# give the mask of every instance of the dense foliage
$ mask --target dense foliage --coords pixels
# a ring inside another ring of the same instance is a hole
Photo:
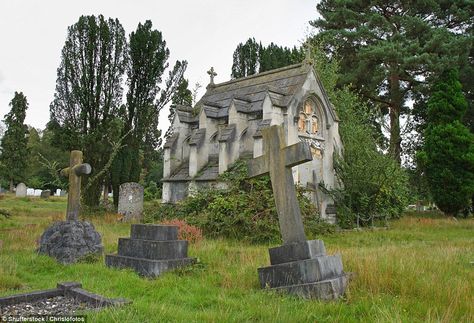
[[[231,169],[222,175],[220,179],[227,188],[222,190],[211,189],[198,191],[192,196],[187,198],[175,205],[164,205],[154,210],[152,216],[156,222],[166,219],[185,219],[189,224],[194,225],[202,229],[204,234],[209,237],[225,237],[254,242],[275,242],[281,238],[271,184],[268,176],[255,179],[247,179],[246,161],[237,161]],[[324,230],[331,230],[331,226],[320,221],[316,208],[305,195],[303,189],[298,189],[298,197],[307,234],[310,237]]]
[[[420,164],[425,170],[430,192],[437,206],[447,215],[454,216],[461,210],[468,208],[474,195],[474,135],[461,122],[467,109],[467,103],[461,90],[461,86],[456,72],[450,71],[445,73],[439,81],[434,85],[432,94],[428,102],[427,125],[425,132],[425,141],[423,151],[418,154]]]
[[[299,63],[303,60],[304,56],[303,52],[301,48],[294,47],[291,49],[287,47],[278,46],[272,42],[269,46],[264,46],[253,38],[249,38],[245,44],[239,43],[234,52],[233,57],[233,61],[231,77],[236,78],[244,77],[293,64]]]
[[[168,103],[181,83],[187,66],[187,61],[177,61],[170,73],[165,83],[165,88],[160,91],[160,84],[162,80],[162,76],[168,65],[169,51],[160,31],[152,28],[152,22],[148,20],[143,24],[139,24],[136,31],[131,33],[128,50],[127,79],[128,91],[126,97],[126,104],[120,116],[123,122],[122,135],[124,136],[123,146],[112,164],[111,179],[114,196],[114,204],[118,206],[118,194],[120,184],[127,182],[138,182],[143,168],[147,166],[143,159],[150,163],[153,158],[153,152],[161,143],[161,132],[158,128],[158,119],[160,110]]]
[[[25,182],[28,187],[39,189],[47,189],[54,191],[59,188],[62,189],[66,189],[68,182],[67,177],[61,176],[59,173],[59,169],[67,166],[69,162],[69,152],[60,149],[51,144],[55,135],[48,129],[41,131],[34,128],[29,128],[28,147],[29,153],[27,162],[28,164],[26,172],[26,180]]]
[[[357,226],[373,225],[377,221],[385,221],[389,219],[400,217],[404,209],[408,204],[408,177],[404,170],[388,155],[381,153],[376,144],[377,140],[376,135],[370,122],[370,115],[366,106],[359,100],[357,96],[346,88],[334,92],[332,96],[332,101],[336,108],[341,121],[339,129],[344,148],[341,155],[335,157],[334,166],[340,187],[329,191],[336,201],[337,209],[337,218],[339,226],[347,228]]]
[[[25,180],[28,156],[27,138],[28,128],[24,123],[26,115],[26,111],[28,107],[28,103],[26,98],[22,92],[15,92],[14,98],[12,100],[9,105],[11,108],[10,112],[4,116],[4,123],[6,127],[6,130],[2,139],[1,140],[1,156],[0,154],[1,171],[2,175],[9,180],[10,189],[12,192],[14,184]]]
[[[337,208],[337,219],[339,226],[347,228],[358,226],[371,225],[378,221],[399,217],[408,203],[407,178],[405,171],[388,155],[383,153],[378,145],[379,141],[377,132],[373,125],[373,111],[368,108],[364,101],[346,87],[341,88],[337,87],[339,76],[339,61],[333,56],[330,60],[321,49],[321,45],[313,41],[312,57],[321,80],[340,119],[339,130],[343,145],[342,154],[334,156],[334,169],[339,182],[339,188],[329,188],[322,185],[322,189],[334,198]]]
[[[466,1],[438,1],[434,0],[422,1],[393,1],[323,0],[316,6],[322,17],[310,23],[320,31],[315,37],[325,41],[325,52],[332,54],[337,52],[341,59],[341,75],[338,85],[349,85],[369,101],[371,105],[383,115],[389,114],[389,124],[390,140],[389,151],[395,160],[400,161],[402,139],[400,125],[400,116],[412,113],[408,102],[413,99],[416,105],[424,101],[424,94],[436,75],[440,74],[446,67],[465,67],[473,70],[468,58],[473,46],[472,30],[474,13],[472,4]],[[378,124],[382,129],[385,125],[385,116]]]
[[[106,19],[100,14],[99,16],[81,16],[78,22],[68,28],[67,38],[61,53],[61,62],[57,72],[56,91],[50,107],[51,119],[50,126],[57,134],[56,142],[62,149],[69,150],[78,149],[83,151],[85,161],[92,165],[92,172],[90,176],[84,178],[83,185],[87,185],[88,189],[82,192],[84,203],[89,206],[94,206],[98,205],[105,173],[101,176],[97,177],[108,163],[113,150],[110,141],[116,139],[118,126],[117,117],[122,99],[122,80],[127,60],[126,50],[127,46],[124,29],[118,20]],[[93,178],[95,181],[94,185],[88,185]]]

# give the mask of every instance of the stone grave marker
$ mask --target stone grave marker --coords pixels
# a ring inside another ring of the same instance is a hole
[[[27,188],[25,184],[23,183],[19,183],[16,187],[16,197],[26,197],[27,193]]]
[[[143,211],[144,188],[138,183],[131,182],[129,183],[125,183],[120,185],[119,194],[118,213],[124,216],[123,221],[139,220],[138,221],[142,219]]]
[[[141,275],[149,277],[156,277],[164,272],[196,263],[196,258],[191,258],[187,256],[188,246],[188,241],[182,240],[178,240],[178,227],[167,225],[131,224],[131,238],[119,238],[118,245],[118,253],[114,254],[106,255],[105,262],[108,267],[131,268]]]
[[[36,191],[32,188],[27,188],[27,196],[34,196],[34,191]]]
[[[92,224],[86,221],[79,221],[80,199],[81,177],[85,175],[90,174],[92,169],[90,165],[82,162],[82,151],[71,151],[70,162],[69,167],[62,170],[61,175],[69,177],[69,188],[66,221],[57,222],[45,230],[40,239],[40,246],[37,252],[46,254],[55,258],[62,263],[73,263],[86,255],[102,253],[103,249],[101,241],[101,237]]]
[[[304,231],[300,208],[297,200],[296,191],[291,168],[292,167],[312,160],[309,144],[303,141],[285,148],[285,139],[283,127],[279,126],[272,126],[262,131],[263,138],[264,154],[248,162],[248,168],[249,178],[269,173],[273,190],[283,242],[282,246],[269,249],[271,266],[258,269],[260,283],[262,288],[270,288],[274,290],[287,292],[304,298],[335,299],[343,295],[347,285],[347,276],[343,269],[341,255],[330,256],[326,255],[324,244],[321,240],[307,240]]]
[[[51,195],[51,191],[49,190],[43,190],[41,193],[40,197],[43,199],[49,199],[50,195]]]
[[[42,192],[43,191],[39,189],[35,189],[34,192],[33,196],[34,195],[36,197],[40,197]]]

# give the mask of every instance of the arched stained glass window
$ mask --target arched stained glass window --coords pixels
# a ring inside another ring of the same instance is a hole
[[[302,110],[299,114],[298,125],[298,131],[307,133],[312,134],[317,134],[320,128],[316,108],[314,101],[307,99],[304,104]]]

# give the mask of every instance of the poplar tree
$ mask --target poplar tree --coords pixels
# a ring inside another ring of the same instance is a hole
[[[158,128],[158,120],[161,109],[168,104],[183,78],[187,65],[187,61],[177,61],[174,66],[169,72],[162,89],[162,75],[169,66],[168,60],[170,52],[160,31],[153,29],[152,22],[147,20],[144,24],[140,23],[135,31],[130,34],[128,55],[129,61],[126,69],[128,90],[126,97],[126,103],[121,115],[123,122],[122,136],[125,136],[123,146],[115,160],[112,167],[111,178],[114,196],[114,204],[118,204],[119,185],[126,182],[139,182],[142,168],[150,164],[149,159],[155,159],[155,149],[161,145],[161,132]]]
[[[261,42],[257,43],[254,38],[250,38],[244,43],[239,43],[236,48],[233,55],[233,61],[231,77],[236,78],[244,77],[282,67],[302,62],[304,58],[304,54],[302,49],[295,46],[291,49],[287,47],[283,47],[273,43],[273,42],[266,46],[262,46]]]
[[[99,204],[100,195],[106,174],[103,170],[109,162],[112,151],[111,141],[116,140],[117,117],[122,100],[123,80],[127,58],[127,44],[123,27],[117,19],[105,19],[102,15],[96,16],[80,16],[78,22],[68,28],[67,38],[61,53],[61,62],[57,72],[56,90],[53,101],[50,106],[51,120],[48,127],[56,132],[56,144],[67,150],[78,149],[84,151],[84,161],[92,165],[92,174],[84,178],[83,184],[89,188],[82,191],[82,198],[86,206],[95,206]],[[97,178],[96,174],[103,174]],[[88,182],[96,180],[93,184]]]

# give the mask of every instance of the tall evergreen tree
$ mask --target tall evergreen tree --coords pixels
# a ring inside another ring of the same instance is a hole
[[[170,111],[168,117],[169,123],[170,121],[170,126],[167,131],[165,135],[165,139],[169,138],[173,134],[173,130],[171,126],[175,113],[176,105],[192,106],[193,102],[193,96],[191,91],[188,87],[188,80],[183,78],[179,84],[176,91],[173,95],[171,102]]]
[[[122,99],[122,80],[126,64],[127,44],[123,27],[117,19],[106,19],[100,14],[99,16],[81,16],[77,23],[69,27],[66,41],[61,54],[61,62],[57,72],[56,90],[53,101],[50,106],[51,119],[50,128],[55,130],[59,140],[55,142],[67,150],[78,149],[84,151],[84,158],[92,167],[92,174],[83,180],[83,185],[87,185],[88,189],[82,191],[84,201],[87,206],[98,206],[101,190],[105,177],[103,170],[109,162],[111,154],[111,135],[117,124],[116,119]],[[96,180],[92,185],[88,185],[90,181]],[[97,177],[99,173],[104,175]]]
[[[111,176],[114,195],[114,204],[118,204],[119,185],[126,182],[139,182],[142,167],[147,164],[146,160],[153,159],[153,152],[161,143],[161,132],[158,128],[158,119],[160,110],[169,102],[181,81],[187,65],[187,61],[178,61],[170,72],[165,82],[164,88],[160,91],[160,85],[162,81],[162,76],[168,65],[169,51],[160,31],[153,29],[152,22],[148,20],[143,24],[139,24],[135,32],[130,33],[129,60],[127,67],[127,80],[128,88],[126,105],[122,115],[123,123],[124,146],[113,163]]]
[[[1,150],[0,161],[2,164],[3,176],[9,180],[10,187],[10,191],[13,191],[14,185],[17,182],[25,180],[26,169],[28,157],[28,150],[27,146],[28,140],[27,136],[28,128],[24,123],[26,115],[26,111],[28,107],[28,103],[26,98],[22,92],[15,92],[14,97],[9,105],[11,108],[10,112],[4,116],[4,122],[6,126],[6,130],[1,141]]]
[[[368,1],[350,0],[346,1],[330,0],[323,0],[316,6],[322,17],[310,23],[320,31],[315,37],[327,44],[326,49],[329,53],[338,52],[341,57],[341,85],[350,85],[367,99],[384,114],[388,113],[389,117],[390,144],[389,150],[394,159],[400,162],[401,149],[400,116],[410,111],[407,102],[411,100],[423,100],[421,95],[431,81],[432,77],[448,67],[455,67],[465,63],[473,40],[465,33],[473,22],[473,5],[463,1],[438,1],[434,0],[420,1],[406,1],[400,0],[387,2],[382,0]]]
[[[254,38],[249,38],[245,44],[240,43],[236,48],[233,55],[233,63],[231,77],[236,78],[244,77],[274,69],[294,64],[299,63],[303,60],[304,56],[303,49],[295,47],[291,48],[279,46],[272,42],[271,44],[266,47],[259,42],[258,44]]]
[[[419,153],[418,159],[425,170],[430,192],[437,206],[447,215],[454,216],[463,209],[468,207],[471,199],[474,194],[474,135],[461,122],[467,108],[467,103],[463,95],[457,73],[452,71],[443,74],[441,80],[434,85],[432,94],[428,102],[427,127],[425,131],[425,142],[423,151]]]
[[[259,66],[259,53],[262,46],[261,43],[257,43],[254,38],[249,38],[245,44],[239,43],[236,49],[233,54],[233,61],[231,77],[234,78],[239,78],[248,76],[257,73]]]

